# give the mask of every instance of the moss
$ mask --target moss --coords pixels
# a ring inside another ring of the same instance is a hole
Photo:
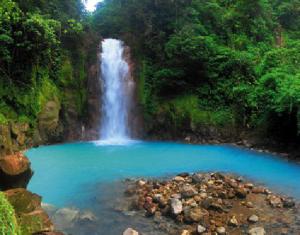
[[[8,124],[8,121],[6,117],[0,112],[0,124]]]
[[[172,126],[178,128],[182,128],[187,126],[195,128],[202,125],[209,125],[221,127],[234,125],[235,122],[233,112],[229,109],[223,109],[219,108],[215,110],[201,107],[198,100],[197,96],[191,95],[187,95],[175,99],[164,102],[160,109],[160,114],[166,117],[168,123]]]
[[[17,235],[21,234],[19,231],[19,227],[18,227],[16,218],[15,213],[13,208],[7,200],[2,192],[0,192],[0,234],[11,235]]]

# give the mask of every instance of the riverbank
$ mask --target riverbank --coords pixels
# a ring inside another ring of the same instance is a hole
[[[265,187],[258,186],[237,176],[214,173],[200,173],[194,174],[182,173],[171,179],[163,180],[132,180],[127,182],[127,188],[125,192],[127,211],[138,211],[150,221],[154,221],[160,229],[168,234],[179,234],[183,235],[196,234],[249,234],[253,235],[274,234],[297,234],[300,228],[299,221],[299,205],[293,199],[273,193]]]

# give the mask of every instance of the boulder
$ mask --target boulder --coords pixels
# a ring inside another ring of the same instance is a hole
[[[29,170],[30,166],[30,163],[27,157],[25,156],[20,152],[15,154],[0,158],[0,170],[7,175],[12,176],[19,175],[23,173],[28,170]]]
[[[21,153],[16,153],[16,154],[5,156],[7,157],[1,157],[0,160],[0,188],[1,190],[5,190],[15,188],[26,188],[27,184],[28,184],[30,179],[32,176],[32,172],[30,168],[30,163],[27,157],[26,157]]]
[[[18,188],[20,189],[12,189],[4,192],[5,194],[11,204],[14,208],[18,219],[18,223],[22,228],[25,231],[30,234],[34,234],[42,231],[45,232],[49,232],[53,231],[53,225],[49,217],[46,212],[42,209],[41,204],[41,197],[28,191],[25,189]]]

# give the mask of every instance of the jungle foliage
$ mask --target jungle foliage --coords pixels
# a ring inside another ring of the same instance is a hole
[[[145,114],[151,119],[164,112],[166,116],[173,117],[172,125],[177,125],[183,112],[192,120],[204,112],[210,112],[214,117],[218,113],[230,112],[234,118],[235,125],[247,128],[263,128],[267,134],[274,134],[289,140],[298,138],[300,133],[300,0],[251,0],[134,0],[105,0],[99,4],[93,18],[93,27],[105,37],[121,37],[132,47],[134,55],[139,64],[140,90],[139,88],[140,100],[144,107]],[[223,117],[223,124],[232,120]],[[185,109],[180,108],[184,102]],[[192,99],[194,102],[185,102]],[[199,115],[194,114],[199,111]]]

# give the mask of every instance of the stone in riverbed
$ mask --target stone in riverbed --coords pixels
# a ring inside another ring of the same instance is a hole
[[[233,216],[229,221],[229,223],[228,224],[233,227],[237,227],[238,226],[238,222],[235,216]]]
[[[178,199],[176,198],[172,198],[170,199],[171,213],[175,215],[176,215],[180,214],[183,210],[182,202]]]
[[[237,197],[241,199],[245,199],[247,196],[247,190],[246,190],[243,188],[238,188],[237,190],[236,188],[236,193],[235,193]]]
[[[184,209],[184,220],[187,222],[200,222],[204,217],[208,215],[208,212],[205,210],[200,208],[196,208],[186,207]]]
[[[253,227],[255,228],[251,228],[248,232],[249,235],[265,235],[266,233],[263,227]]]
[[[135,230],[131,228],[127,228],[123,233],[123,235],[139,235],[139,233]]]
[[[181,194],[183,198],[189,198],[194,196],[199,193],[198,192],[193,186],[192,186],[188,184],[186,185],[184,185],[181,189]]]
[[[206,228],[204,226],[200,225],[198,225],[197,228],[197,233],[199,234],[203,234],[206,230]]]
[[[198,173],[194,174],[192,176],[192,182],[195,183],[201,183],[202,182],[204,178],[202,174]]]
[[[223,227],[218,227],[216,231],[217,231],[217,234],[224,235],[222,234],[226,234],[226,229]]]
[[[249,222],[254,223],[258,222],[259,221],[259,217],[256,215],[251,215],[248,219]]]
[[[183,182],[186,180],[184,178],[180,176],[177,176],[173,178],[174,181],[179,182]]]
[[[183,230],[180,235],[190,235],[191,233],[187,230]]]
[[[270,205],[274,208],[282,208],[283,206],[283,204],[281,198],[273,195],[269,195],[271,196],[268,196],[268,200]]]
[[[287,208],[291,208],[295,207],[295,201],[293,199],[289,198],[285,198],[281,201],[283,202],[283,207]]]

